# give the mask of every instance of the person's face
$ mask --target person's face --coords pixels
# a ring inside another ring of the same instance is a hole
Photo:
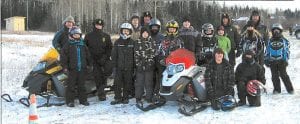
[[[215,60],[217,64],[221,64],[222,62],[222,60],[224,55],[221,53],[216,53],[215,56]]]
[[[207,34],[212,34],[212,30],[210,29],[209,29],[204,32]]]
[[[149,37],[149,33],[145,31],[142,33],[142,37],[144,38],[148,38]]]
[[[123,29],[122,32],[122,34],[127,35],[131,34],[130,33],[130,30],[128,29]]]
[[[245,55],[245,57],[251,59],[252,57],[252,55]]]
[[[150,17],[149,16],[145,16],[143,19],[145,24],[149,24],[150,22]]]
[[[80,34],[73,34],[73,38],[75,39],[79,39],[80,38]]]
[[[219,35],[223,36],[225,32],[223,31],[225,30],[218,30],[218,35]]]
[[[103,26],[98,24],[97,25],[96,23],[95,28],[99,29],[103,29]]]
[[[185,28],[189,28],[191,25],[189,21],[185,21],[184,23],[183,21],[183,27]]]
[[[280,33],[280,30],[278,29],[274,29],[273,31],[274,35],[276,33]]]
[[[229,20],[227,19],[229,18],[223,18],[222,21],[224,25],[228,25]]]
[[[159,27],[157,25],[153,25],[152,27],[151,25],[151,30],[159,30]]]
[[[71,21],[67,21],[65,24],[66,27],[70,29],[71,28],[73,27],[73,23]]]
[[[138,18],[134,18],[134,20],[133,18],[131,22],[134,27],[137,27],[139,24],[139,19]]]
[[[250,26],[248,27],[247,28],[248,31],[253,31],[254,29],[254,27],[252,26]]]
[[[254,22],[258,22],[259,20],[259,16],[258,15],[254,15],[253,14],[252,19]]]
[[[175,33],[176,32],[176,28],[168,28],[168,32],[171,33]]]

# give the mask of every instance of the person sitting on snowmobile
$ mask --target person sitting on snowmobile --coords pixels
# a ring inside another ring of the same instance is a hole
[[[129,23],[122,23],[120,27],[120,37],[119,39],[115,41],[112,52],[112,57],[113,73],[115,76],[114,87],[115,85],[114,91],[115,95],[114,99],[116,99],[110,103],[112,105],[124,103],[122,104],[128,104],[129,102],[129,96],[130,90],[132,90],[130,86],[133,84],[134,63],[134,47],[135,41],[134,41],[130,38],[133,30],[132,25]]]
[[[165,39],[160,43],[157,55],[158,55],[159,62],[163,65],[165,64],[165,58],[173,51],[179,48],[183,48],[183,43],[181,39],[178,34],[179,25],[176,21],[172,20],[170,21],[168,21],[166,25],[166,30],[167,28]]]
[[[209,23],[206,23],[202,25],[202,36],[200,44],[201,48],[201,52],[199,54],[195,54],[197,55],[197,65],[199,65],[199,66],[208,64],[213,58],[213,56],[212,54],[214,50],[217,46],[217,40],[214,35],[214,29],[213,25]]]
[[[87,97],[85,85],[85,79],[87,72],[87,68],[92,66],[92,61],[90,57],[90,53],[87,46],[84,43],[82,37],[82,33],[79,27],[72,27],[70,31],[70,35],[69,33],[70,38],[69,42],[62,48],[61,57],[61,63],[64,70],[68,75],[68,80],[66,86],[66,91],[65,95],[66,101],[67,106],[72,107],[74,107],[74,101],[76,94],[76,87],[77,85],[79,100],[80,104],[87,106],[89,105],[88,100],[87,102]]]
[[[211,101],[211,105],[214,110],[219,110],[220,108],[220,106],[218,106],[218,99],[223,96],[228,95],[232,95],[233,97],[234,87],[233,89],[234,83],[234,70],[230,63],[224,58],[224,53],[222,49],[220,48],[216,48],[213,53],[213,59],[208,65],[204,75],[205,80],[205,84],[207,92],[207,98]]]
[[[154,62],[155,52],[155,48],[156,48],[155,44],[152,40],[151,35],[150,37],[150,32],[147,28],[143,27],[140,33],[140,37],[135,44],[135,49],[134,47],[135,52],[134,55],[135,59],[136,73],[135,92],[135,93],[136,102],[142,102],[142,98],[144,93],[144,88],[146,92],[146,96],[145,99],[148,103],[152,103],[153,89],[153,72],[155,61]]]
[[[251,95],[252,94],[247,93],[247,83],[252,80],[256,80],[261,82],[264,86],[265,82],[265,77],[263,69],[254,59],[254,53],[250,50],[249,50],[245,52],[242,57],[242,63],[239,64],[236,69],[235,75],[238,92],[238,96],[239,100],[238,105],[241,106],[246,104],[246,96],[251,107],[252,106],[260,106],[261,104],[261,99],[259,95],[255,96]]]

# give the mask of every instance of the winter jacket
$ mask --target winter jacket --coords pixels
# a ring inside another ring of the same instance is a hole
[[[61,61],[63,68],[70,70],[75,70],[80,71],[87,68],[87,66],[91,66],[92,64],[92,60],[91,60],[89,51],[86,45],[84,44],[83,39],[78,40],[80,41],[70,40],[63,48],[61,54]]]
[[[154,60],[155,54],[155,50],[156,46],[151,37],[150,37],[146,39],[142,38],[138,39],[136,43],[134,48],[135,54],[134,53],[136,67],[137,71],[145,71],[152,70],[154,66],[155,62]]]
[[[217,39],[215,37],[209,38],[211,37],[202,37],[201,40],[200,44],[201,48],[201,53],[200,55],[205,57],[209,57],[207,56],[211,57],[213,52],[216,47],[217,49],[218,44]]]
[[[231,44],[230,40],[227,36],[223,36],[217,35],[216,38],[218,42],[218,48],[220,48],[225,52],[228,54],[230,52],[231,48]]]
[[[270,62],[277,61],[281,61],[288,62],[290,54],[289,47],[289,42],[286,38],[282,37],[278,39],[276,38],[271,38],[268,42],[267,47],[266,45],[265,58],[265,62],[266,64],[270,64]]]
[[[89,50],[94,61],[95,62],[100,65],[104,65],[109,59],[111,55],[112,45],[111,39],[109,35],[101,30],[97,29],[94,28],[94,30],[86,35],[84,39],[84,41],[89,49]]]
[[[224,26],[225,32],[225,33],[230,40],[231,42],[231,50],[236,50],[238,45],[239,45],[240,39],[240,35],[235,27],[230,24],[230,22],[231,24],[230,19],[227,20],[229,20],[228,24],[229,23],[228,25],[224,25],[221,19],[221,25]]]
[[[235,79],[237,83],[240,82],[246,83],[251,80],[260,80],[264,85],[266,81],[264,73],[264,69],[258,63],[254,61],[250,63],[246,63],[245,61],[245,57],[243,55],[242,59],[243,57],[242,63],[239,64],[236,69],[235,75]]]
[[[159,60],[165,59],[171,52],[179,48],[183,48],[183,43],[181,39],[177,34],[176,36],[170,35],[166,35],[164,40],[160,43],[157,53]]]
[[[255,30],[257,30],[261,35],[263,43],[266,43],[264,44],[263,44],[264,46],[269,39],[270,35],[269,36],[269,31],[267,27],[268,26],[266,26],[262,24],[260,19],[259,20],[255,26],[254,25]],[[243,27],[241,31],[241,32],[245,32],[247,28],[247,25]],[[252,16],[251,15],[250,20],[252,20]],[[260,18],[262,17],[258,17]]]
[[[126,39],[122,39],[121,36],[119,39],[115,41],[112,52],[112,62],[113,68],[115,68],[121,70],[127,70],[132,71],[134,68],[134,47],[135,41],[134,41],[130,38]]]
[[[138,27],[133,29],[131,36],[131,39],[135,41],[137,41],[139,39],[140,35],[141,27],[140,26]]]
[[[227,95],[231,95],[233,91],[234,81],[234,72],[233,68],[229,63],[227,60],[223,59],[222,63],[220,64],[218,64],[214,61],[216,60],[211,61],[207,67],[207,68],[204,75],[205,80],[205,84],[209,99],[213,100],[222,96]]]
[[[251,50],[253,53],[254,51],[255,57],[261,56],[259,55],[263,54],[264,46],[261,35],[258,31],[254,30],[253,31],[253,35],[251,36],[248,31],[244,31],[246,32],[242,33],[241,40],[239,45],[239,49],[237,55],[239,52],[240,56],[242,52],[243,53],[248,50]]]
[[[69,40],[69,35],[68,37],[69,33],[69,29],[67,27],[63,26],[58,32],[56,32],[52,41],[52,44],[55,49],[59,51],[60,51]]]
[[[192,27],[188,28],[183,28],[179,29],[179,35],[184,43],[184,48],[189,50],[193,52],[196,52],[196,49],[200,49],[201,45],[200,47],[200,39],[201,37],[199,32]]]

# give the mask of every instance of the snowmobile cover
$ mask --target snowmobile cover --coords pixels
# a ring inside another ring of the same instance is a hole
[[[195,55],[194,53],[188,50],[183,48],[180,48],[172,52],[171,53],[166,59],[167,67],[170,64],[184,63],[185,65],[185,69],[187,69],[193,65],[195,65],[196,60]]]

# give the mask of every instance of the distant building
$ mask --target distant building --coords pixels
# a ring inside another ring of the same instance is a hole
[[[6,23],[6,30],[11,31],[25,31],[25,18],[27,17],[15,16],[13,17],[7,18],[5,19]]]

